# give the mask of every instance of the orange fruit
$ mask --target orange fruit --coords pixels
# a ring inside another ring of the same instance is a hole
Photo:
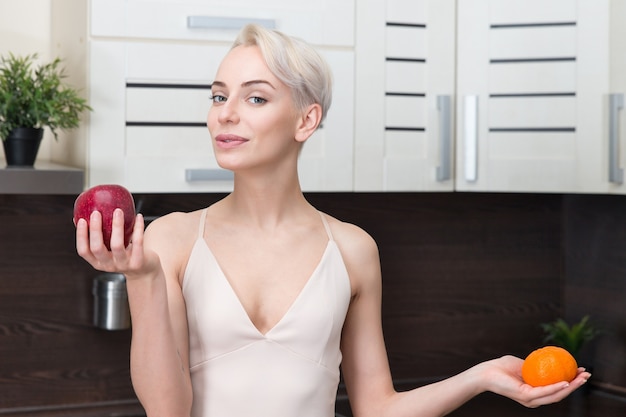
[[[525,360],[522,366],[522,377],[525,383],[535,387],[548,385],[563,381],[571,382],[576,377],[578,366],[576,361],[572,355],[566,350],[560,347],[552,346],[547,346],[538,349],[530,353]]]

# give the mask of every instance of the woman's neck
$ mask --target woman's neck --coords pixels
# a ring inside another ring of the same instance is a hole
[[[292,180],[279,179],[271,180],[236,174],[233,192],[223,200],[225,214],[234,220],[247,223],[251,226],[266,228],[275,228],[286,222],[296,220],[299,216],[308,214],[310,210],[314,210],[303,195],[297,176],[286,176]]]

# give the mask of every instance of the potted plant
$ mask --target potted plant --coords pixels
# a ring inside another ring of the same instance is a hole
[[[11,54],[0,58],[0,138],[3,143],[8,166],[33,166],[43,134],[44,127],[48,127],[56,139],[58,138],[58,129],[69,129],[78,127],[81,113],[91,109],[77,91],[62,82],[66,75],[61,65],[61,59],[57,58],[50,62],[35,67],[36,53],[21,57]]]
[[[593,339],[599,334],[599,330],[590,323],[588,314],[577,323],[570,326],[566,321],[560,318],[552,322],[540,325],[546,335],[544,341],[552,343],[565,349],[579,362],[579,352],[585,344]]]

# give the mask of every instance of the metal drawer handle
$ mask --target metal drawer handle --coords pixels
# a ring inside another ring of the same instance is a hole
[[[190,29],[211,29],[234,30],[239,30],[249,23],[254,23],[265,27],[269,29],[275,29],[276,23],[274,19],[247,18],[227,17],[220,17],[196,15],[187,17],[187,27]]]
[[[192,182],[215,181],[231,181],[234,179],[234,175],[232,171],[221,169],[185,169],[185,178],[186,182]]]
[[[617,184],[622,184],[624,175],[623,169],[619,167],[619,112],[624,106],[624,94],[610,94],[609,99],[609,178],[609,182]]]
[[[465,147],[464,151],[465,159],[465,165],[464,169],[466,181],[473,182],[477,180],[478,144],[478,96],[474,95],[465,97],[464,122],[464,137]]]
[[[451,141],[452,137],[451,132],[451,97],[448,95],[437,96],[437,108],[439,112],[439,148],[440,164],[436,170],[436,180],[440,182],[451,179]]]

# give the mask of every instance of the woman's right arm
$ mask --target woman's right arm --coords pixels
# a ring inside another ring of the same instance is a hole
[[[110,251],[106,250],[102,242],[100,214],[94,214],[90,219],[90,227],[82,220],[77,225],[77,252],[95,268],[109,272],[120,272],[125,275],[132,322],[131,363],[131,377],[135,391],[146,412],[148,417],[172,416],[188,417],[191,409],[192,395],[189,368],[187,327],[185,307],[179,277],[182,252],[174,237],[181,235],[169,233],[176,230],[171,215],[157,220],[144,232],[144,223],[141,215],[137,216],[131,242],[128,247],[123,248],[123,214],[117,210],[114,216]]]

